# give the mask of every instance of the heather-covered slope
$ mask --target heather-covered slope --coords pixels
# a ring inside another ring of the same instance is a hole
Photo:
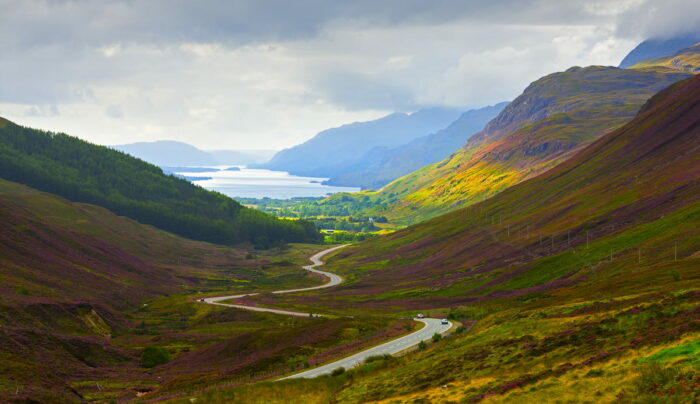
[[[479,131],[506,106],[505,102],[496,105],[468,111],[464,113],[455,121],[447,127],[433,134],[420,137],[405,145],[395,148],[376,148],[371,150],[363,156],[350,164],[339,174],[325,182],[330,185],[347,186],[359,186],[365,189],[377,189],[398,178],[422,167],[442,160],[461,147],[471,136]]]
[[[106,402],[121,398],[135,398],[137,392],[151,390],[166,382],[170,388],[186,389],[198,383],[255,377],[257,372],[287,372],[291,363],[299,367],[306,361],[318,361],[341,354],[346,350],[403,332],[405,323],[396,323],[388,329],[384,319],[356,320],[285,319],[284,327],[279,327],[279,315],[249,313],[197,303],[195,299],[205,293],[213,294],[310,286],[320,281],[298,267],[322,247],[298,245],[283,250],[267,251],[242,250],[185,239],[116,215],[98,206],[74,202],[0,179],[0,402],[76,403],[90,401]],[[172,363],[154,368],[147,367],[139,360],[147,348],[159,348],[173,359]],[[266,341],[261,346],[250,341]]]
[[[269,298],[265,301],[334,307],[343,313],[383,310],[402,316],[421,312],[437,317],[447,316],[462,326],[449,338],[433,340],[426,348],[399,358],[381,358],[341,375],[310,380],[281,381],[212,390],[194,397],[209,403],[285,403],[302,396],[307,403],[419,402],[530,403],[593,402],[600,403],[695,403],[700,397],[700,229],[700,76],[676,84],[651,99],[632,122],[605,136],[551,171],[515,186],[482,203],[344,250],[330,263],[338,271],[343,270],[350,283],[322,296]],[[188,403],[191,396],[175,402]]]
[[[407,143],[418,137],[427,135],[445,127],[459,117],[463,110],[455,108],[435,108],[422,110],[409,114],[395,113],[373,121],[352,123],[320,132],[311,139],[299,145],[280,151],[267,163],[256,166],[273,170],[287,171],[293,174],[320,177],[334,177],[344,172],[344,167],[358,159],[371,150],[378,147],[394,148]]]
[[[512,296],[576,283],[588,277],[591,270],[612,257],[612,266],[636,266],[639,253],[645,265],[667,260],[675,245],[678,260],[698,255],[700,201],[700,76],[671,87],[650,100],[633,121],[600,139],[570,159],[542,175],[515,186],[486,201],[357,245],[341,252],[328,269],[344,272],[352,281],[326,295],[327,304],[342,307],[344,299],[352,299],[354,307],[439,307],[497,297]]]
[[[587,68],[573,67],[566,71],[548,75],[534,82],[479,133],[470,138],[464,146],[446,159],[400,178],[384,187],[380,192],[349,196],[352,200],[367,198],[370,209],[364,208],[364,213],[386,216],[397,223],[410,224],[481,201],[513,185],[546,171],[611,130],[629,121],[647,99],[661,89],[690,75],[663,68],[647,69],[621,69],[610,67],[592,66]],[[334,203],[345,195],[335,195],[329,198],[329,203]]]
[[[148,299],[190,287],[206,287],[209,281],[231,279],[249,272],[258,264],[244,261],[245,252],[180,238],[157,229],[114,214],[98,206],[76,203],[11,182],[0,180],[0,402],[10,398],[6,394],[18,392],[14,398],[30,397],[45,402],[81,402],[79,395],[69,384],[71,380],[108,374],[114,366],[125,366],[127,373],[135,361],[132,353],[111,345],[110,336],[132,327],[123,313],[133,310]]]
[[[157,167],[118,151],[95,145],[64,134],[51,133],[23,127],[0,118],[0,177],[62,196],[74,201],[90,203],[104,207],[114,212],[189,238],[224,244],[251,242],[262,248],[287,242],[317,241],[320,236],[311,222],[280,220],[258,211],[244,207],[232,199],[218,193],[205,190],[182,179],[166,175]]]

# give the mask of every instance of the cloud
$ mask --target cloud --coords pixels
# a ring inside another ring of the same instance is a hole
[[[199,2],[168,0],[95,2],[87,0],[0,0],[0,110],[20,123],[71,133],[98,143],[113,144],[168,138],[192,143],[203,148],[284,148],[300,142],[326,128],[354,121],[373,119],[394,111],[406,111],[435,106],[477,107],[516,97],[527,84],[545,74],[575,65],[617,64],[644,31],[651,32],[671,23],[657,24],[643,10],[649,3],[643,0],[603,0],[580,2],[552,0],[502,0],[478,1],[444,0],[359,0],[350,2],[319,0],[214,0]],[[635,17],[644,21],[644,30],[621,27],[636,24]],[[54,105],[60,113],[52,115],[40,106]],[[661,10],[659,15],[673,17],[673,13]]]
[[[618,15],[617,32],[619,36],[637,39],[658,38],[667,38],[687,34],[700,34],[700,0],[666,0],[662,1],[650,0],[642,0]]]
[[[116,119],[120,119],[124,118],[124,114],[120,106],[118,105],[109,105],[105,110],[105,114],[110,117]]]
[[[60,115],[60,111],[56,105],[36,105],[31,107],[24,111],[24,116],[29,117],[52,117]]]

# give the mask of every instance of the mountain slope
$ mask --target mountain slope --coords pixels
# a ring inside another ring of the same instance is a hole
[[[0,177],[60,195],[74,201],[90,203],[105,207],[118,214],[127,216],[146,224],[150,224],[183,236],[206,241],[229,244],[248,241],[264,247],[284,241],[314,241],[319,237],[311,222],[278,220],[261,212],[246,208],[235,201],[218,193],[207,191],[182,179],[165,175],[159,168],[115,150],[91,144],[67,135],[45,132],[20,126],[5,120],[0,120]]]
[[[662,39],[649,39],[644,41],[638,45],[629,53],[625,57],[621,62],[619,68],[627,68],[646,60],[675,54],[679,49],[687,47],[700,41],[700,34],[689,34],[670,38]]]
[[[196,397],[197,401],[254,403],[262,398],[271,403],[285,403],[303,395],[306,402],[323,403],[393,402],[538,403],[583,402],[695,403],[700,395],[698,350],[700,338],[700,83],[700,76],[675,84],[650,99],[631,122],[608,134],[548,172],[514,186],[488,200],[386,236],[349,247],[334,257],[329,265],[343,272],[349,283],[332,291],[304,297],[278,296],[261,299],[269,303],[333,307],[344,314],[383,310],[404,317],[421,312],[433,317],[447,317],[459,326],[452,336],[431,341],[421,349],[397,358],[379,358],[345,374],[322,379],[272,382],[229,388],[214,388]],[[185,404],[190,397],[175,402]]]
[[[369,151],[365,155],[349,164],[344,168],[342,173],[324,182],[329,185],[346,186],[359,186],[365,189],[377,189],[398,178],[422,167],[444,159],[464,144],[470,136],[479,131],[508,104],[500,103],[495,105],[465,112],[455,121],[445,128],[435,133],[417,138],[407,144],[394,148],[376,148]]]
[[[417,111],[411,114],[395,113],[373,121],[354,123],[322,131],[311,139],[299,145],[279,152],[269,162],[256,167],[285,171],[298,175],[322,177],[333,177],[343,172],[343,166],[358,159],[371,150],[378,147],[392,148],[405,144],[418,137],[423,136],[445,127],[459,117],[461,110],[454,108],[436,108]]]
[[[443,307],[447,305],[522,294],[580,282],[597,266],[635,265],[640,255],[646,266],[667,261],[674,247],[677,260],[698,256],[700,237],[696,230],[700,222],[700,76],[674,85],[651,99],[631,122],[598,140],[568,160],[543,174],[514,186],[483,202],[354,246],[340,253],[328,270],[343,271],[352,282],[340,287],[324,299],[324,303],[339,307],[347,303],[342,296],[351,298],[355,307]],[[608,263],[611,256],[618,259]]]
[[[630,67],[631,68],[640,69],[658,67],[663,67],[680,71],[696,74],[700,73],[700,42],[682,49],[669,55],[641,61]]]
[[[593,66],[584,68],[575,67],[563,72],[551,74],[534,82],[479,133],[471,137],[465,145],[446,159],[400,178],[384,187],[380,192],[357,195],[336,195],[329,197],[327,203],[336,203],[342,197],[353,201],[365,198],[371,201],[362,213],[386,216],[397,223],[410,224],[481,201],[511,186],[541,173],[563,161],[585,146],[609,131],[629,121],[648,98],[661,89],[690,75],[664,68],[644,69],[621,69],[610,67]]]

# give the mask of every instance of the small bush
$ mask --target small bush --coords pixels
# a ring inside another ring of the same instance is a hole
[[[30,295],[30,293],[27,288],[23,287],[17,287],[16,290],[17,293],[21,295],[28,296]]]
[[[604,375],[604,371],[600,369],[592,369],[584,376],[589,377],[600,377]]]
[[[679,281],[681,280],[681,276],[679,272],[674,270],[674,271],[671,272],[672,277],[673,281]]]
[[[341,367],[334,369],[331,374],[331,376],[335,377],[343,374],[344,372],[345,374],[345,369],[344,367]]]
[[[375,355],[367,357],[364,361],[364,363],[369,363],[382,360],[389,360],[393,358],[392,356],[388,354],[383,354],[385,355]]]
[[[466,327],[462,325],[461,325],[456,328],[455,333],[460,334],[466,331]]]
[[[440,341],[442,337],[439,333],[434,333],[432,337],[432,341],[435,343]]]
[[[418,349],[421,350],[422,350],[426,349],[427,345],[426,345],[425,341],[420,341],[420,343],[418,345]]]
[[[150,368],[166,363],[170,361],[170,356],[167,350],[161,347],[152,346],[148,346],[143,349],[141,356],[141,364],[143,367]]]

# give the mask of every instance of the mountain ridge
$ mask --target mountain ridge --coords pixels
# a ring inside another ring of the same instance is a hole
[[[296,175],[332,178],[341,173],[343,165],[356,160],[375,147],[397,147],[407,143],[416,138],[443,128],[458,118],[463,111],[458,108],[433,108],[417,111],[410,114],[396,112],[372,121],[358,122],[324,130],[302,144],[280,151],[267,163],[253,166],[256,167],[289,172]]]

